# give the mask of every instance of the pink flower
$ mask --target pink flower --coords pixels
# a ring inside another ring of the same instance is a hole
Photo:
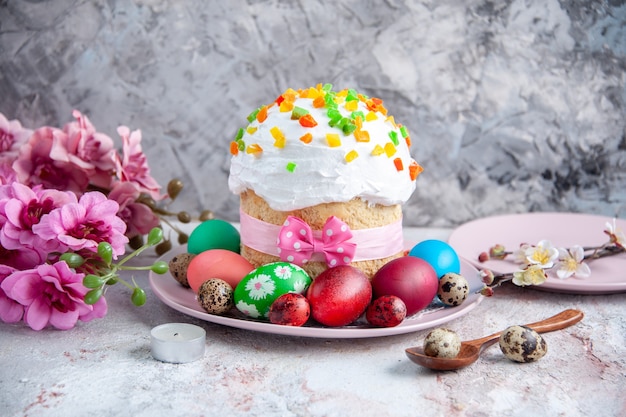
[[[9,121],[1,112],[0,115],[0,166],[5,164],[10,166],[17,157],[19,153],[19,149],[24,145],[27,140],[33,133],[31,130],[23,128],[20,122],[16,120]]]
[[[66,135],[59,135],[52,145],[50,156],[54,160],[73,164],[85,172],[92,184],[104,188],[109,188],[112,181],[112,175],[116,169],[114,142],[110,137],[102,133],[96,132],[95,128],[87,117],[81,114],[78,110],[74,110],[73,115],[77,121],[66,124],[63,129]]]
[[[128,127],[124,126],[120,126],[117,130],[123,141],[123,156],[117,158],[117,175],[120,181],[125,182],[131,182],[136,184],[141,192],[149,194],[153,199],[159,200],[165,197],[159,194],[160,187],[156,180],[151,176],[146,156],[143,154],[141,146],[141,130],[136,130],[131,133]]]
[[[11,274],[17,270],[13,268],[2,264],[0,264],[0,320],[9,323],[19,322],[23,318],[24,309],[22,305],[11,298],[8,297],[1,286],[2,282]]]
[[[44,239],[33,232],[33,226],[39,223],[42,217],[58,207],[73,202],[77,202],[74,194],[51,189],[47,190],[37,186],[32,189],[19,183],[4,186],[0,186],[0,218],[6,219],[0,231],[0,243],[5,249],[17,251],[36,252],[41,262],[46,260],[48,254],[60,249],[60,243],[55,239]]]
[[[40,330],[49,325],[59,329],[65,330],[73,328],[78,320],[87,321],[97,317],[105,317],[107,309],[106,302],[103,297],[93,305],[89,305],[84,302],[84,296],[89,290],[82,285],[84,274],[74,272],[63,260],[52,265],[44,264],[32,269],[21,271],[16,271],[3,280],[0,286],[7,296],[24,306],[24,320],[33,330]]]
[[[79,195],[87,189],[89,179],[85,171],[73,164],[63,161],[53,160],[50,156],[54,142],[63,141],[66,134],[60,129],[48,127],[37,129],[21,149],[18,158],[12,165],[19,182],[31,186],[41,184],[44,188],[71,191]]]
[[[19,269],[27,269],[43,262],[40,255],[37,251],[24,248],[21,250],[11,250],[4,248],[0,243],[0,264],[13,267]]]
[[[149,207],[141,203],[136,203],[140,193],[137,187],[134,183],[126,182],[117,182],[109,194],[109,199],[116,201],[119,205],[118,216],[126,223],[127,227],[126,236],[130,238],[139,235],[145,235],[149,233],[151,229],[158,226],[160,222],[158,218]]]
[[[5,185],[17,181],[16,172],[12,169],[12,165],[14,161],[12,158],[10,161],[4,162],[0,160],[0,185]]]
[[[118,203],[109,199],[103,194],[99,192],[88,192],[83,195],[78,202],[70,203],[54,210],[47,215],[43,216],[40,222],[33,226],[33,231],[44,239],[55,239],[67,246],[67,249],[74,251],[85,249],[96,252],[99,243],[105,241],[111,244],[115,257],[124,254],[128,238],[124,235],[126,228],[125,222],[116,215],[119,208]]]

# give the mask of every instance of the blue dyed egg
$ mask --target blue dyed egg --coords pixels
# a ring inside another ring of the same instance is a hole
[[[460,273],[460,260],[456,252],[448,243],[438,240],[433,239],[423,241],[414,246],[409,253],[409,256],[420,258],[427,262],[432,266],[436,273],[438,278],[440,278],[447,273]]]

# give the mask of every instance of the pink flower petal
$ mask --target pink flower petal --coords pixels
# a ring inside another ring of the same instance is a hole
[[[0,290],[0,318],[3,322],[10,323],[14,323],[18,322],[22,319],[24,312],[24,307],[20,304],[13,300],[7,297],[4,291]]]
[[[78,320],[79,314],[77,309],[71,310],[63,312],[52,308],[49,320],[49,324],[58,329],[63,330],[67,330],[73,328]]]
[[[31,304],[26,307],[24,317],[24,321],[34,330],[40,330],[44,328],[48,323],[50,318],[51,312],[51,307],[47,304],[43,298],[36,298]]]

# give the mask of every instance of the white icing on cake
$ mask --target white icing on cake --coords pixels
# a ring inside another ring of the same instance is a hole
[[[361,128],[346,135],[340,127],[329,127],[328,107],[315,108],[313,99],[302,95],[322,95],[327,91],[318,89],[308,89],[301,95],[289,89],[267,108],[267,118],[261,122],[255,118],[231,145],[232,157],[229,180],[229,187],[232,192],[239,194],[249,189],[264,199],[273,210],[288,211],[330,202],[345,202],[358,197],[372,204],[391,205],[405,203],[415,190],[415,178],[422,168],[411,158],[407,141],[408,132],[388,118],[381,101],[374,101],[360,95],[355,107],[354,99],[346,101],[347,90],[331,94],[337,104],[336,110],[352,124],[359,125],[354,111],[361,112]],[[318,124],[313,127],[303,127],[298,119],[292,119],[291,104],[308,112]],[[328,133],[337,135],[341,146],[329,146]],[[358,130],[369,132],[369,141],[357,141]],[[274,138],[279,130],[285,137],[284,147]],[[308,133],[312,134],[310,144],[299,139]],[[359,155],[349,162],[353,150]],[[395,144],[389,132],[396,132]],[[279,103],[284,96],[288,98],[282,102],[282,111]],[[351,91],[350,97],[357,92]]]

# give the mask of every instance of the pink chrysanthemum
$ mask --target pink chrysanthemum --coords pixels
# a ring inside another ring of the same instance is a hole
[[[10,166],[17,158],[20,148],[25,144],[27,140],[32,134],[32,130],[23,128],[20,122],[16,120],[9,121],[1,112],[0,115],[0,165],[5,165]]]
[[[111,244],[115,257],[124,254],[128,238],[124,235],[126,228],[124,221],[117,216],[119,206],[117,202],[110,200],[103,194],[99,192],[88,192],[83,195],[77,203],[71,203],[54,210],[42,218],[38,224],[33,226],[33,231],[44,239],[56,239],[63,244],[70,250],[75,251],[85,249],[96,252],[99,242],[107,242]]]
[[[146,155],[142,152],[141,141],[142,138],[140,129],[132,132],[125,126],[120,126],[117,133],[122,137],[123,147],[123,156],[117,160],[117,176],[121,182],[131,182],[136,184],[141,192],[147,193],[157,201],[165,197],[159,193],[160,187],[156,180],[151,176]]]
[[[87,188],[89,179],[85,171],[73,164],[52,159],[50,155],[54,143],[65,140],[66,133],[57,128],[43,127],[34,132],[25,145],[21,148],[19,156],[12,166],[19,182],[30,186],[41,185],[45,188],[74,192],[78,195],[82,194]]]
[[[0,215],[5,221],[0,230],[0,243],[6,249],[20,252],[27,251],[33,251],[37,253],[41,262],[47,258],[47,254],[59,250],[61,244],[55,239],[44,239],[33,232],[33,226],[39,223],[42,217],[56,208],[77,201],[74,194],[51,189],[43,189],[39,186],[32,189],[22,184],[14,183],[4,186],[0,186]]]
[[[88,290],[81,284],[85,274],[74,272],[63,260],[52,265],[44,264],[32,269],[21,271],[16,271],[3,280],[1,287],[8,297],[24,306],[24,320],[33,330],[40,330],[49,325],[59,329],[65,330],[73,328],[78,320],[87,321],[99,317],[105,317],[107,310],[106,302],[103,297],[93,305],[89,305],[84,302],[84,297]]]
[[[53,160],[70,163],[78,167],[86,173],[91,184],[104,188],[109,188],[116,168],[114,142],[110,137],[97,131],[88,118],[77,110],[73,110],[73,115],[77,121],[66,124],[63,129],[66,135],[59,135],[59,139],[53,143],[50,155]]]
[[[14,160],[12,159],[9,161],[4,162],[0,160],[0,185],[6,185],[17,181],[17,178],[15,172],[12,167]]]
[[[11,298],[8,297],[1,286],[2,282],[9,276],[16,271],[16,269],[2,264],[0,264],[0,320],[1,320],[7,323],[14,323],[18,322],[22,319],[24,311],[24,307],[19,303]]]
[[[130,238],[139,235],[145,235],[149,233],[151,229],[159,225],[160,220],[149,207],[144,204],[136,203],[140,193],[137,187],[134,183],[126,182],[118,182],[113,188],[109,194],[109,199],[113,200],[118,202],[119,206],[118,216],[126,223],[127,227],[126,236]]]

